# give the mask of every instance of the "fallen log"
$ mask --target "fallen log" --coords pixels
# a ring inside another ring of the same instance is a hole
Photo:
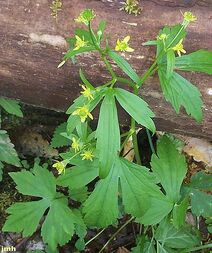
[[[140,75],[151,65],[155,51],[153,47],[141,47],[142,43],[150,39],[154,39],[160,29],[165,25],[170,25],[182,21],[181,11],[191,10],[198,18],[198,22],[191,24],[188,31],[188,36],[185,42],[185,49],[189,52],[202,48],[211,50],[212,26],[212,0],[160,0],[140,1],[140,5],[144,8],[139,16],[128,15],[125,11],[119,11],[122,6],[121,1],[113,0],[69,0],[63,1],[63,7],[56,23],[50,14],[50,1],[7,0],[1,2],[0,15],[0,96],[18,99],[25,103],[58,111],[64,111],[79,93],[79,68],[83,68],[88,79],[96,85],[105,81],[108,75],[96,54],[90,53],[79,57],[79,61],[74,65],[70,62],[58,70],[57,66],[67,48],[65,38],[73,35],[76,25],[73,20],[82,9],[89,8],[94,9],[97,15],[95,24],[101,19],[107,20],[108,25],[107,32],[111,40],[111,45],[115,45],[116,39],[125,37],[127,35],[131,35],[131,46],[136,49],[134,53],[125,55]],[[141,91],[141,95],[150,105],[152,109],[156,114],[156,125],[159,130],[168,131],[212,138],[211,96],[212,94],[211,77],[203,74],[183,73],[190,81],[198,86],[202,94],[204,103],[204,122],[199,125],[182,111],[180,115],[176,115],[170,104],[166,103],[162,96],[157,76],[151,77],[145,84]],[[129,124],[126,115],[122,112],[121,117],[122,124]]]

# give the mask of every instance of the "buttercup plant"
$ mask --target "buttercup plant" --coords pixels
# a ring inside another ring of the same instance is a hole
[[[92,22],[96,15],[93,10],[88,9],[81,12],[75,21],[86,28],[76,28],[74,37],[68,39],[70,47],[58,67],[62,67],[68,60],[86,52],[94,52],[98,53],[110,75],[110,80],[96,87],[86,78],[84,72],[80,70],[81,85],[82,89],[81,94],[67,110],[68,120],[56,129],[52,142],[53,147],[69,146],[69,151],[60,154],[61,160],[56,162],[53,166],[58,172],[59,176],[55,178],[50,171],[36,164],[31,172],[25,171],[9,174],[15,182],[20,193],[35,196],[40,199],[25,203],[15,203],[8,210],[9,216],[3,228],[4,231],[23,232],[24,237],[32,235],[40,224],[43,239],[50,249],[50,252],[55,252],[58,245],[62,246],[70,240],[75,232],[79,238],[75,245],[78,250],[84,250],[87,244],[94,240],[97,236],[85,243],[86,229],[94,227],[105,229],[108,225],[116,225],[119,218],[126,214],[132,215],[130,219],[115,233],[99,252],[103,252],[106,247],[121,229],[132,221],[140,223],[141,232],[138,236],[138,244],[131,252],[192,252],[193,250],[210,247],[211,245],[200,246],[200,237],[196,229],[185,222],[186,213],[189,208],[189,200],[191,197],[191,210],[195,216],[211,217],[211,212],[207,203],[211,196],[203,191],[212,187],[207,183],[212,176],[200,171],[192,177],[191,183],[184,186],[183,181],[187,171],[186,159],[177,149],[175,142],[167,134],[160,138],[157,144],[157,154],[151,142],[152,149],[151,170],[142,166],[139,154],[136,132],[137,123],[147,129],[148,135],[155,132],[154,113],[149,106],[138,94],[144,83],[151,75],[158,73],[161,88],[165,98],[173,107],[179,115],[181,106],[185,108],[186,112],[198,122],[203,120],[201,95],[198,89],[186,79],[176,72],[177,70],[186,71],[194,71],[212,74],[212,53],[205,50],[200,50],[187,55],[183,45],[186,35],[186,29],[189,23],[197,19],[190,11],[183,14],[184,19],[182,23],[174,26],[167,26],[162,29],[155,40],[146,42],[143,46],[156,46],[155,60],[143,76],[139,76],[133,68],[117,51],[133,53],[134,49],[130,47],[130,36],[118,39],[116,45],[111,46],[105,35],[106,21],[101,21],[95,31],[92,26]],[[116,102],[129,114],[131,120],[130,129],[126,133],[120,134],[118,115]],[[128,161],[123,153],[123,146],[132,137],[135,154],[135,162]],[[85,198],[76,198],[81,204],[81,208],[77,210],[68,205],[70,199],[76,199],[75,193],[83,191],[87,193]],[[92,112],[100,103],[100,110],[97,127],[94,131],[88,126],[93,117]],[[114,70],[110,61],[114,62],[123,71],[127,77],[119,76]],[[55,190],[57,186],[69,188],[69,196]],[[87,185],[95,180],[98,181],[91,193],[87,191]],[[201,198],[202,209],[196,207],[198,198]]]

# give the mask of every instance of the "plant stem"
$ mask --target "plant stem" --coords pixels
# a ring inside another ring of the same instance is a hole
[[[106,228],[103,229],[93,237],[88,241],[85,243],[85,247],[86,246],[94,240],[101,234],[105,231]]]
[[[150,132],[147,128],[146,130],[147,134],[150,147],[150,148],[153,154],[154,153],[155,154],[156,153],[155,150],[152,140],[150,133]]]
[[[134,218],[135,217],[131,217],[128,221],[123,224],[111,237],[103,246],[99,252],[98,253],[104,252],[103,251],[107,246],[116,236],[119,232],[131,222]]]
[[[114,84],[117,80],[117,78],[115,72],[113,70],[111,65],[107,59],[106,56],[102,56],[102,60],[103,60],[107,68],[113,79],[114,80],[115,80]]]
[[[142,85],[150,75],[154,72],[154,68],[155,68],[157,64],[157,60],[155,60],[153,64],[151,66],[145,73],[141,78],[140,85],[139,87],[143,86]]]
[[[132,132],[131,128],[127,135],[124,141],[121,146],[120,151],[121,152],[127,142],[132,135],[133,134],[133,130]]]

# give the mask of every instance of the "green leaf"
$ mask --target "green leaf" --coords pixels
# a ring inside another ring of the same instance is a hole
[[[134,118],[137,123],[142,125],[149,129],[154,133],[155,131],[155,127],[154,123],[151,118],[152,117],[154,117],[154,113],[150,110],[147,103],[139,97],[125,90],[120,88],[116,88],[115,91],[115,95],[117,99],[120,104],[130,115],[130,116]]]
[[[112,51],[109,51],[108,53],[109,57],[111,57],[116,64],[120,67],[125,74],[127,74],[139,87],[141,84],[141,80],[139,76],[137,74],[133,69],[129,63],[122,57],[116,53]]]
[[[155,40],[151,41],[149,41],[142,43],[142,46],[156,46],[157,45],[157,41]]]
[[[212,175],[210,174],[206,174],[203,172],[199,172],[195,174],[191,177],[191,182],[183,187],[183,191],[190,195],[191,199],[191,209],[194,214],[198,216],[202,215],[202,216],[207,218],[212,216],[212,208],[211,210],[212,197],[211,195],[201,191],[202,190],[211,191],[212,187]]]
[[[150,200],[151,202],[148,210],[147,211],[141,218],[137,219],[139,222],[145,225],[154,225],[158,223],[165,217],[169,214],[173,207],[173,203],[168,200],[165,195],[158,198],[151,198]]]
[[[181,249],[183,249],[196,246],[200,244],[200,239],[196,232],[189,226],[188,225],[180,229],[175,228],[169,221],[168,219],[164,219],[160,224],[156,231],[155,238],[158,241],[163,245],[167,247]]]
[[[212,215],[212,207],[211,209],[212,203],[212,195],[207,194],[203,192],[196,190],[194,190],[190,192],[191,198],[191,207],[192,213],[193,213],[198,216],[209,217],[211,217]]]
[[[89,193],[88,192],[87,187],[83,187],[78,189],[74,188],[76,189],[71,189],[70,194],[71,199],[76,200],[74,201],[84,202],[87,198]]]
[[[107,226],[115,223],[118,217],[119,212],[118,211],[118,181],[119,183],[118,174],[118,169],[111,169],[109,174],[106,178],[99,181],[96,186],[94,190],[84,204],[83,212],[85,213],[84,219],[87,225],[92,226],[103,227],[107,227]]]
[[[36,230],[43,215],[48,206],[49,203],[45,200],[44,199],[38,201],[18,203],[13,204],[12,206],[7,209],[7,213],[10,215],[7,220],[5,224],[4,223],[3,231],[10,232],[22,232],[24,237],[32,235]]]
[[[145,167],[137,165],[124,159],[117,159],[114,170],[119,168],[120,174],[119,172],[120,178],[123,202],[125,212],[129,213],[136,217],[140,217],[146,212],[150,205],[150,196],[154,196],[159,198],[164,196],[163,195],[158,186],[152,182],[152,178],[150,179],[151,174],[147,171]]]
[[[201,72],[209,74],[212,74],[212,52],[201,49],[195,52],[185,55],[181,57],[177,57],[175,66],[176,68],[177,69],[185,71],[194,71]]]
[[[0,181],[2,181],[3,171],[4,165],[0,160]]]
[[[2,98],[0,98],[0,107],[1,105],[4,109],[6,111],[10,114],[11,114],[15,115],[19,117],[23,117],[23,112],[22,114],[21,108],[19,104],[20,103],[14,100]]]
[[[137,246],[131,249],[131,252],[134,253],[156,253],[154,246],[154,240],[150,241],[145,238],[144,239],[143,235],[137,243]]]
[[[202,171],[196,173],[192,176],[191,181],[189,185],[189,188],[201,190],[207,190],[211,191],[212,189],[212,174],[207,174]]]
[[[99,174],[101,178],[105,178],[108,175],[111,168],[112,167],[118,152],[120,148],[120,134],[118,118],[117,112],[114,95],[112,90],[109,90],[106,94],[101,106],[100,111],[99,119],[97,128],[96,133],[97,142],[96,147],[98,153],[99,159],[99,167],[100,169]]]
[[[106,26],[106,21],[102,20],[101,20],[98,26],[97,31],[97,35],[99,43],[100,43],[101,39],[102,40]]]
[[[48,244],[50,248],[55,249],[57,246],[57,244],[61,245],[61,246],[67,243],[73,235],[74,233],[74,227],[75,229],[74,223],[76,222],[76,218],[72,211],[71,210],[67,205],[67,200],[60,199],[56,199],[51,202],[51,204],[50,209],[46,218],[42,226],[41,232],[44,242],[48,242]]]
[[[164,199],[164,195],[160,192],[159,188],[155,183],[155,179],[153,173],[150,173],[145,167],[134,164],[126,160],[127,159],[117,158],[114,165],[109,174],[105,179],[100,180],[94,190],[89,197],[85,202],[83,211],[85,214],[85,219],[87,224],[93,226],[104,227],[115,223],[119,213],[118,210],[118,196],[121,195],[125,212],[141,217],[146,211],[149,207],[151,203],[151,196],[158,198]],[[120,181],[120,189],[119,187],[119,180]],[[119,188],[121,191],[119,193]]]
[[[44,242],[50,246],[52,253],[58,244],[62,246],[68,241],[69,241],[74,232],[75,224],[81,224],[82,220],[75,216],[71,209],[69,209],[67,197],[62,194],[56,192],[56,184],[54,176],[47,170],[35,164],[33,169],[33,173],[28,171],[23,171],[16,173],[9,173],[17,185],[17,189],[24,194],[38,197],[43,199],[37,201],[22,203],[16,203],[9,207],[7,211],[10,214],[3,228],[3,231],[12,232],[23,232],[23,236],[31,236],[36,230],[43,215],[46,211],[48,209],[45,219],[41,229],[41,232]]]
[[[15,166],[20,167],[20,161],[18,157],[17,153],[14,148],[14,146],[11,142],[9,137],[6,131],[2,130],[0,130],[0,160],[1,162],[5,162],[9,164],[11,164]]]
[[[61,133],[62,133],[66,132],[67,124],[66,122],[65,122],[61,124],[55,129],[53,137],[51,141],[51,147],[55,148],[60,147],[66,146],[70,146],[70,140],[61,135]]]
[[[63,58],[63,60],[67,61],[69,59],[75,56],[86,52],[90,52],[96,50],[94,46],[85,46],[87,47],[83,47],[77,50],[69,50],[65,55]]]
[[[98,161],[94,160],[94,161],[83,160],[80,165],[72,167],[73,168],[67,169],[66,169],[65,173],[61,175],[57,178],[57,184],[65,187],[69,187],[71,189],[79,189],[83,187],[95,179],[98,175]]]
[[[175,72],[173,72],[172,76],[168,81],[165,72],[163,68],[160,68],[158,71],[160,82],[161,88],[165,97],[166,100],[171,103],[177,113],[179,114],[180,108],[181,106],[185,107],[185,109],[188,115],[190,115],[194,118],[195,118],[197,122],[201,122],[203,117],[202,112],[202,107],[203,103],[201,99],[201,94],[198,89],[197,87],[196,87],[187,80],[180,75]]]
[[[89,31],[79,28],[75,29],[75,35],[79,36],[79,37],[85,41],[91,43],[89,44],[93,44],[91,36]],[[76,39],[75,40],[76,42]]]
[[[173,50],[168,50],[167,53],[167,67],[166,76],[168,80],[170,79],[173,73],[173,72],[175,65],[175,54]]]
[[[163,187],[166,192],[167,197],[174,203],[177,203],[180,197],[180,188],[187,171],[187,167],[185,157],[178,152],[175,146],[167,136],[164,136],[158,141],[157,146],[157,155],[153,153],[151,163],[153,172],[156,174],[160,181]]]
[[[173,210],[173,225],[178,229],[183,226],[185,225],[186,213],[186,212],[188,208],[189,202],[187,197],[185,198],[184,198],[180,204],[175,204]]]
[[[92,90],[94,90],[95,89],[93,85],[87,80],[81,69],[80,68],[79,74],[80,72],[80,77],[82,81],[86,86]]]

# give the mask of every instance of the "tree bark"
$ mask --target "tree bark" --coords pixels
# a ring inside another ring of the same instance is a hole
[[[77,57],[77,64],[67,63],[62,69],[56,69],[67,49],[65,38],[72,36],[76,25],[73,20],[83,8],[93,8],[97,15],[94,26],[102,19],[107,21],[107,32],[113,48],[117,38],[124,38],[127,34],[131,36],[131,45],[136,51],[131,54],[126,53],[125,56],[141,76],[153,61],[155,51],[154,47],[142,47],[141,44],[146,41],[155,39],[158,32],[164,25],[171,25],[182,21],[182,16],[180,12],[191,10],[198,18],[198,22],[192,23],[188,30],[188,35],[184,45],[188,53],[203,48],[211,50],[212,26],[212,0],[147,0],[139,1],[144,10],[136,17],[120,10],[123,1],[113,0],[64,0],[62,10],[59,14],[57,24],[50,14],[50,8],[51,0],[40,0],[34,1],[22,0],[1,1],[0,16],[0,96],[18,99],[26,103],[63,112],[79,93],[79,67],[84,70],[88,79],[96,85],[103,83],[107,80],[108,74],[97,54],[90,53]],[[141,94],[156,114],[156,125],[159,130],[212,138],[211,97],[212,90],[211,83],[211,77],[203,74],[183,73],[190,81],[198,86],[201,91],[204,103],[204,121],[200,126],[182,111],[180,115],[176,115],[170,104],[166,103],[161,92],[157,75],[152,77],[146,82],[141,90]],[[121,124],[128,124],[128,117],[121,111]],[[114,66],[114,71],[120,71]]]

